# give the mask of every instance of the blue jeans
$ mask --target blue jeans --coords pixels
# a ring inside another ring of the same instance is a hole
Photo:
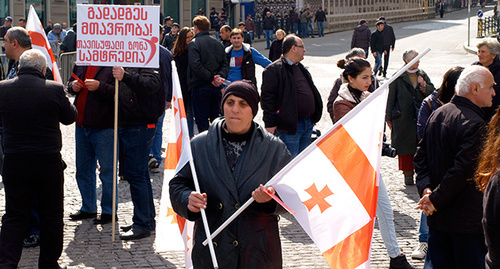
[[[310,36],[313,37],[314,37],[314,27],[312,22],[308,23],[307,24],[308,30],[310,30]],[[306,33],[306,37],[308,35],[307,31]]]
[[[299,37],[307,37],[308,34],[307,31],[308,33],[307,28],[307,23],[301,23],[301,36]]]
[[[211,85],[210,85],[200,87],[192,89],[192,105],[196,124],[198,128],[199,133],[208,130],[209,125],[209,121],[211,122],[220,116],[220,105],[222,96],[221,92],[221,88],[215,87]]]
[[[161,151],[162,143],[162,131],[165,112],[159,117],[157,124],[156,125],[156,130],[155,135],[151,149],[150,154],[151,155],[157,160],[157,161],[159,165],[162,161]]]
[[[319,37],[324,36],[324,21],[318,21],[317,23],[318,31],[318,35],[321,36]]]
[[[255,40],[254,39],[254,33],[255,32],[252,31],[248,32],[251,38],[251,41]]]
[[[153,231],[155,228],[155,210],[153,202],[153,198],[152,187],[149,175],[148,164],[149,153],[151,148],[156,128],[149,128],[145,125],[133,126],[119,127],[120,151],[122,152],[122,159],[120,159],[123,173],[126,177],[130,185],[131,196],[134,207],[133,226],[148,231]]]
[[[421,218],[419,230],[419,242],[428,242],[428,238],[429,228],[427,224],[427,217],[425,214],[421,213]]]
[[[474,268],[480,269],[485,268],[485,257],[487,250],[485,243],[484,234],[451,233],[440,231],[434,229],[430,226],[429,230],[428,247],[429,245],[427,256],[431,256],[432,268]]]
[[[79,210],[90,213],[97,213],[97,207],[96,170],[98,160],[100,167],[100,171],[99,175],[102,185],[102,189],[101,206],[103,214],[112,214],[113,175],[113,140],[114,134],[113,129],[98,129],[84,128],[76,124],[75,138],[76,144],[76,179],[82,198],[82,206]],[[118,195],[116,195],[116,200],[118,203]]]
[[[270,48],[270,44],[273,39],[273,30],[265,30],[266,43],[267,47],[265,48]]]
[[[298,36],[300,37],[300,23],[293,23],[293,33],[294,33]]]
[[[309,117],[306,119],[299,119],[297,125],[297,133],[292,135],[283,132],[279,132],[279,137],[286,145],[291,154],[292,158],[295,157],[309,145],[311,141],[311,137],[313,126]]]
[[[377,52],[377,56],[375,56],[375,65],[374,74],[376,75],[379,70],[382,66],[382,56],[383,52]]]
[[[395,231],[393,211],[390,202],[385,184],[381,176],[379,186],[378,198],[376,216],[378,221],[379,227],[380,232],[387,250],[388,254],[391,258],[395,258],[401,254],[398,244]]]

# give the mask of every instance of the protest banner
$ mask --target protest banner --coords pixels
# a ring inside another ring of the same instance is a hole
[[[111,66],[146,68],[159,68],[159,6],[135,6],[113,5],[89,5],[78,4],[77,9],[77,58],[76,65],[93,66]],[[115,239],[116,203],[117,150],[118,136],[118,109],[119,81],[115,78],[114,138],[113,163],[112,241]]]
[[[77,65],[114,66],[148,68],[159,68],[159,16],[160,6],[133,6],[111,5],[80,5],[77,5]]]

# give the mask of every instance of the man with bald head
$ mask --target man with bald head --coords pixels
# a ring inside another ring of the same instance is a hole
[[[482,192],[477,188],[472,180],[476,167],[486,123],[481,108],[491,106],[495,92],[493,88],[495,84],[493,76],[487,68],[475,65],[464,68],[457,82],[456,93],[450,102],[437,109],[430,117],[425,128],[423,137],[418,146],[414,161],[417,178],[417,188],[422,197],[418,206],[428,217],[429,232],[427,257],[429,257],[433,268],[485,268],[486,247],[482,227]]]

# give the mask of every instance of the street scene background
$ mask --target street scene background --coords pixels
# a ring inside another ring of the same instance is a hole
[[[134,241],[121,241],[117,235],[115,241],[111,243],[111,224],[103,225],[92,225],[92,219],[80,221],[70,221],[69,214],[78,211],[82,202],[75,178],[75,156],[74,125],[62,126],[63,138],[62,156],[69,167],[65,170],[64,199],[64,247],[60,262],[70,268],[184,268],[184,252],[175,251],[155,253],[154,236]],[[445,14],[445,18],[392,24],[388,16],[387,23],[393,26],[396,37],[395,51],[391,52],[388,76],[392,75],[403,65],[402,54],[405,49],[412,48],[422,51],[428,47],[432,50],[421,60],[420,68],[427,73],[436,88],[440,86],[443,74],[453,66],[468,66],[478,58],[464,49],[467,44],[467,9]],[[410,259],[410,254],[418,244],[418,231],[420,220],[420,211],[415,210],[419,197],[415,186],[405,186],[403,175],[398,169],[397,159],[382,157],[381,174],[386,184],[393,209],[398,242],[410,263],[418,268],[422,268],[424,262]],[[313,77],[314,82],[322,96],[324,107],[322,119],[315,127],[324,133],[333,126],[326,109],[326,102],[334,81],[342,72],[335,64],[350,48],[352,31],[328,34],[321,38],[308,38],[303,40],[307,50],[303,62]],[[283,268],[328,268],[327,264],[316,246],[290,214],[281,215],[280,223],[283,263]],[[131,224],[133,206],[130,197],[129,184],[125,181],[118,181],[119,200],[116,232],[118,236],[119,227]],[[376,224],[372,243],[371,268],[389,268],[389,258]],[[20,268],[36,268],[39,248],[24,249]],[[158,215],[164,173],[151,173],[156,210]],[[473,8],[471,12],[471,46],[474,46],[477,27],[476,14],[479,8]],[[164,124],[163,147],[166,147],[169,128],[169,118],[171,111],[167,111]],[[0,217],[5,213],[5,196],[2,184],[0,182]],[[255,42],[254,47],[267,57],[265,42]],[[262,68],[257,66],[257,81],[260,89]],[[257,122],[262,123],[262,110],[256,117]],[[375,22],[368,22],[371,31],[375,30]],[[486,7],[486,15],[491,15],[491,7]],[[368,59],[374,65],[374,58],[370,55]],[[388,129],[385,134],[390,138]],[[100,187],[97,196],[100,197]]]

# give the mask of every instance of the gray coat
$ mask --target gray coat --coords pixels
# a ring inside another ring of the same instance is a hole
[[[389,85],[390,89],[386,111],[386,121],[392,121],[391,142],[392,146],[397,149],[397,155],[414,155],[416,151],[418,141],[417,128],[417,118],[420,106],[424,98],[431,94],[435,89],[429,78],[425,72],[420,69],[417,73],[418,76],[422,76],[426,82],[425,93],[413,87],[407,72],[406,72]]]
[[[219,118],[211,125],[207,131],[195,137],[191,142],[194,161],[201,191],[207,194],[207,205],[206,212],[210,230],[213,231],[217,228],[251,197],[251,193],[261,184],[265,184],[275,174],[290,161],[291,157],[283,142],[269,133],[255,122],[252,136],[244,148],[232,173],[228,165],[221,135],[221,128],[224,122],[224,118]],[[267,203],[261,204],[254,202],[213,240],[219,268],[282,268],[281,248],[278,225],[278,218],[275,214],[277,207],[276,202],[272,201]],[[201,245],[206,238],[200,213],[193,213],[187,209],[189,195],[195,189],[190,168],[187,164],[170,182],[170,197],[174,210],[181,216],[190,220],[195,221],[194,244],[192,255],[193,264],[195,268],[213,268],[208,247]]]

